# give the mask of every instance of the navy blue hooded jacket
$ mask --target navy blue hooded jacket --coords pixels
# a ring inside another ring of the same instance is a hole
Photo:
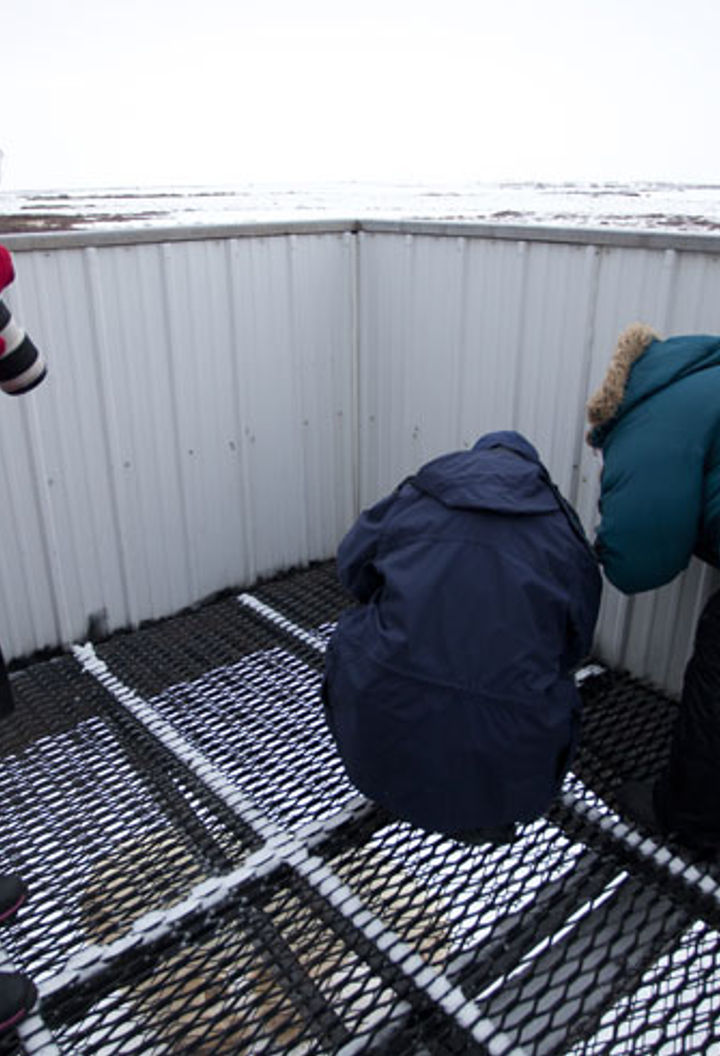
[[[341,582],[364,604],[343,613],[328,647],[324,693],[328,722],[351,780],[363,793],[398,816],[428,830],[450,833],[532,819],[546,811],[567,769],[576,738],[580,704],[571,672],[590,649],[602,586],[597,565],[577,518],[555,489],[533,446],[515,432],[499,432],[483,436],[472,450],[448,454],[429,463],[381,502],[362,514],[339,547],[338,565]]]

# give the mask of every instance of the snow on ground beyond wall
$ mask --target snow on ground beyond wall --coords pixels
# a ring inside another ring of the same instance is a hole
[[[251,184],[241,187],[154,189],[133,188],[88,191],[0,192],[0,233],[116,227],[129,223],[150,228],[174,224],[230,224],[262,221],[352,219],[411,219],[500,223],[528,223],[670,231],[720,232],[720,185],[685,185],[658,183],[617,184],[479,183],[461,184],[368,184],[360,183],[297,185]]]

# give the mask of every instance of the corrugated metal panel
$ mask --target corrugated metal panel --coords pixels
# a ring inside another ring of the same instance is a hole
[[[354,316],[353,238],[342,233],[16,252],[18,279],[7,300],[47,355],[51,375],[36,392],[17,400],[2,400],[0,484],[5,494],[5,544],[0,552],[0,641],[10,657],[84,636],[89,615],[106,609],[110,629],[171,613],[209,594],[281,568],[330,555],[355,506],[352,337]]]
[[[585,395],[598,253],[593,247],[548,245],[539,243],[362,234],[361,395],[362,446],[360,464],[364,502],[425,459],[454,446],[470,446],[481,433],[498,428],[516,428],[533,439],[555,471],[560,485],[569,492],[574,488]]]
[[[613,246],[608,232],[595,243],[590,232],[544,242],[542,233],[528,229],[523,239],[473,237],[466,224],[461,235],[404,224],[399,232],[384,224],[361,233],[360,398],[360,473],[362,505],[372,502],[423,461],[451,448],[471,445],[480,433],[499,428],[518,429],[535,443],[560,486],[576,504],[591,535],[596,524],[601,460],[583,443],[585,400],[601,380],[619,332],[630,322],[644,319],[664,333],[720,332],[720,302],[716,294],[720,272],[720,249],[693,253],[686,238],[680,251],[652,239]],[[698,566],[664,590],[629,600],[607,585],[597,635],[598,650],[608,660],[677,692],[701,603],[716,583],[716,577]]]
[[[591,531],[596,523],[600,460],[583,444],[585,400],[600,380],[620,329],[640,318],[667,332],[720,331],[720,246],[706,237],[441,225],[370,223],[329,230],[311,225],[219,231],[177,230],[154,244],[150,232],[16,238],[19,279],[7,298],[48,354],[52,375],[37,392],[21,400],[4,399],[0,423],[0,484],[5,500],[5,545],[0,550],[0,639],[10,657],[82,637],[90,614],[106,609],[110,629],[168,614],[210,593],[312,558],[329,557],[354,515],[425,460],[497,428],[516,428],[532,439]],[[607,588],[598,629],[598,647],[607,660],[677,691],[700,606],[718,578],[699,565],[662,591],[630,600]]]

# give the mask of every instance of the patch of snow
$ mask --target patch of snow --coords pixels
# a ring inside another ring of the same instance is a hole
[[[0,192],[0,232],[99,228],[117,228],[129,223],[149,228],[176,224],[206,225],[295,220],[361,220],[378,219],[454,221],[473,221],[498,224],[542,224],[672,231],[720,231],[720,185],[657,183],[470,183],[446,184],[349,182],[329,184],[250,184],[238,187],[140,188],[27,192]]]

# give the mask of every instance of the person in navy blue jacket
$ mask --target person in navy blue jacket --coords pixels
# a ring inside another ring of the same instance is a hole
[[[361,792],[399,818],[425,829],[461,838],[492,834],[543,815],[557,792],[571,760],[578,733],[580,702],[572,672],[590,650],[602,587],[597,562],[576,515],[553,484],[534,447],[516,431],[485,434],[472,449],[448,454],[431,461],[361,516],[339,546],[339,579],[361,604],[343,612],[328,646],[323,694],[326,717],[350,779]]]

